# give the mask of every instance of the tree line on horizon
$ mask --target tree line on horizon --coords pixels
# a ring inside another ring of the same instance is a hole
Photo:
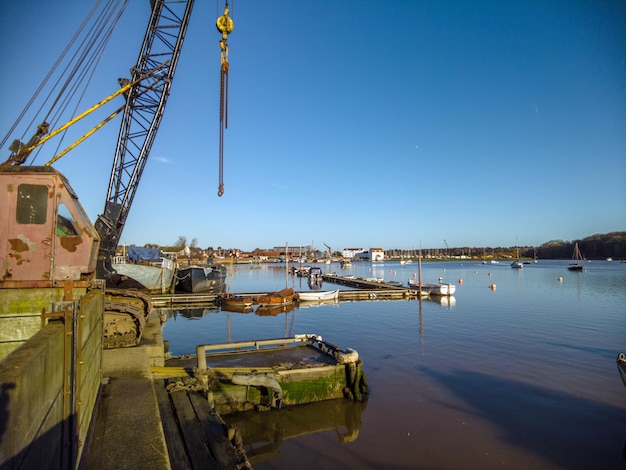
[[[560,240],[556,240],[545,243],[536,249],[537,257],[545,259],[556,259],[571,258],[573,254],[576,242],[583,256],[588,259],[604,259],[608,258],[621,259],[626,259],[626,232],[614,232],[606,234],[595,234],[582,239],[568,242]],[[531,258],[533,250],[524,250],[524,255]]]
[[[604,259],[608,258],[621,259],[626,259],[626,232],[613,232],[606,234],[595,234],[579,240],[568,241],[556,240],[549,241],[537,247],[521,246],[519,248],[521,257],[526,258],[554,259],[568,259],[572,257],[576,242],[584,257],[588,259]],[[439,257],[456,257],[472,255],[473,258],[480,258],[485,253],[495,258],[516,256],[517,247],[453,247],[445,249],[441,248],[421,250],[425,252],[436,252]],[[158,248],[164,251],[178,251],[186,246],[190,247],[192,253],[205,251],[212,256],[216,250],[210,246],[205,249],[199,248],[196,237],[190,241],[184,236],[179,236],[175,244],[171,246],[160,246],[148,243],[143,247]],[[418,250],[389,249],[385,250],[388,257],[417,257]],[[220,252],[225,250],[221,246],[216,249]]]

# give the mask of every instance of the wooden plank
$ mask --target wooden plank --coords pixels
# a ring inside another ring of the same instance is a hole
[[[173,404],[187,452],[193,469],[219,469],[220,467],[216,460],[212,457],[200,423],[199,423],[194,410],[189,399],[187,392],[181,391],[170,393],[171,401]]]
[[[188,470],[192,469],[177,423],[169,394],[165,388],[167,381],[155,380],[154,387],[157,398],[160,414],[171,466],[172,470]]]
[[[189,397],[203,430],[211,452],[213,456],[222,468],[252,468],[242,448],[237,451],[228,437],[228,429],[225,423],[222,419],[209,405],[207,400],[199,394],[191,392]],[[236,432],[233,428],[232,432]]]

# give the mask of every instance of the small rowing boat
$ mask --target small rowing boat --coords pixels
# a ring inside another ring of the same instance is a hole
[[[421,288],[422,292],[426,291],[431,295],[446,296],[450,296],[454,294],[456,289],[455,285],[450,283],[446,284],[442,283],[437,284],[433,284],[421,283]],[[420,282],[416,280],[409,279],[407,282],[409,287],[419,289],[420,287]]]
[[[318,291],[298,292],[298,300],[302,302],[303,301],[321,301],[338,299],[339,291],[337,288],[337,290],[325,291]]]
[[[258,296],[256,299],[256,303],[260,305],[280,305],[287,304],[293,302],[296,296],[295,291],[291,288],[286,288],[282,290]]]

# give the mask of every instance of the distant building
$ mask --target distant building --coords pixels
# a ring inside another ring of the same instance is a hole
[[[343,258],[347,259],[351,259],[355,258],[358,254],[366,253],[367,252],[365,249],[361,248],[344,248],[342,252],[342,254]]]
[[[354,258],[363,260],[374,261],[384,261],[385,257],[383,248],[372,248],[366,251],[360,252],[355,254]]]

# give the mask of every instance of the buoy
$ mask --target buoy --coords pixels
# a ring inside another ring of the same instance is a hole
[[[459,278],[458,283],[460,284],[464,283],[463,282],[462,278]]]
[[[563,278],[559,276],[557,279],[559,282],[562,282]]]
[[[489,271],[488,276],[492,276],[492,273],[490,272]]]
[[[443,279],[444,278],[440,277],[437,279],[441,282]]]
[[[491,284],[490,287],[491,290],[494,291],[496,290],[496,284]]]

